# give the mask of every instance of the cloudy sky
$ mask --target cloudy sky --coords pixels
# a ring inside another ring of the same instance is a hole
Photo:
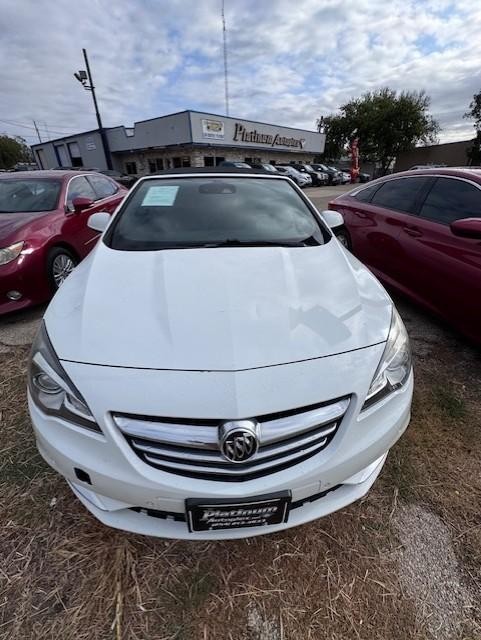
[[[472,135],[472,124],[462,118],[473,94],[481,89],[481,0],[225,0],[229,54],[231,115],[313,130],[317,117],[335,112],[342,103],[369,90],[384,86],[397,89],[426,90],[432,99],[432,114],[441,122],[441,141],[465,139]],[[97,127],[90,96],[73,77],[73,72],[84,67],[81,48],[87,48],[105,126],[131,125],[136,121],[189,108],[224,114],[221,0],[4,0],[0,2],[0,133],[22,134],[30,144],[36,141],[32,120],[36,120],[44,140]]]

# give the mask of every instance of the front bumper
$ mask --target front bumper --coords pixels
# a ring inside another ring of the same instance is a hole
[[[20,310],[27,307],[44,302],[50,297],[51,293],[48,286],[47,277],[45,271],[45,267],[37,257],[36,253],[28,254],[21,254],[18,258],[5,265],[0,265],[0,315]],[[12,300],[8,298],[7,294],[12,291],[18,291],[21,295],[20,300]]]
[[[209,373],[130,370],[62,362],[64,367],[83,395],[102,429],[103,435],[89,432],[44,414],[29,398],[29,406],[39,450],[47,462],[68,480],[74,492],[91,513],[104,523],[124,530],[156,536],[190,539],[216,539],[244,537],[268,533],[307,522],[337,510],[360,498],[368,491],[381,469],[388,451],[409,424],[413,381],[412,374],[403,388],[361,414],[359,409],[383,350],[382,345],[308,362],[243,372],[213,372]],[[350,393],[351,403],[332,442],[318,454],[287,469],[244,482],[224,482],[184,477],[150,467],[137,457],[110,417],[114,410],[152,415],[238,418],[263,414],[334,398]],[[291,513],[287,523],[265,527],[190,533],[185,520],[185,499],[190,498],[239,498],[257,496],[288,489],[292,493],[292,501],[299,504]],[[89,475],[91,484],[79,481],[75,468]],[[323,396],[319,399],[319,381]],[[140,514],[131,508],[142,508]]]

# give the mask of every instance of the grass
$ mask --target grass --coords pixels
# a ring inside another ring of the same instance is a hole
[[[473,595],[474,608],[465,614],[459,637],[480,639],[481,551],[481,466],[479,448],[481,406],[478,396],[481,367],[478,351],[460,347],[450,336],[430,345],[429,357],[424,357],[420,340],[413,343],[416,366],[416,389],[411,427],[390,453],[384,471],[371,491],[362,501],[314,523],[261,538],[221,542],[188,542],[153,539],[108,529],[94,520],[37,453],[25,405],[25,370],[28,348],[14,347],[0,355],[0,528],[0,640],[147,640],[351,640],[427,640],[431,637],[425,621],[431,612],[405,592],[400,579],[399,553],[402,547],[394,524],[402,505],[419,504],[437,514],[449,528],[466,586]]]

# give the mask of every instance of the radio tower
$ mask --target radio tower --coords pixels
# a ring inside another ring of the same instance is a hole
[[[229,102],[228,79],[228,68],[227,51],[226,28],[226,23],[225,19],[224,6],[225,0],[222,0],[222,11],[221,9],[222,16],[223,38],[223,46],[224,68],[225,96],[225,107],[226,115],[229,116]]]

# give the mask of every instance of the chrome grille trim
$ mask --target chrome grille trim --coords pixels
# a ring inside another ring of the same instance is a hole
[[[146,463],[158,469],[180,475],[213,480],[242,481],[269,474],[298,463],[314,455],[326,447],[334,436],[350,402],[348,397],[333,402],[256,418],[260,427],[259,450],[250,460],[238,465],[231,463],[222,456],[219,446],[219,426],[224,420],[206,420],[159,418],[112,413],[113,421],[125,437],[136,454]]]

